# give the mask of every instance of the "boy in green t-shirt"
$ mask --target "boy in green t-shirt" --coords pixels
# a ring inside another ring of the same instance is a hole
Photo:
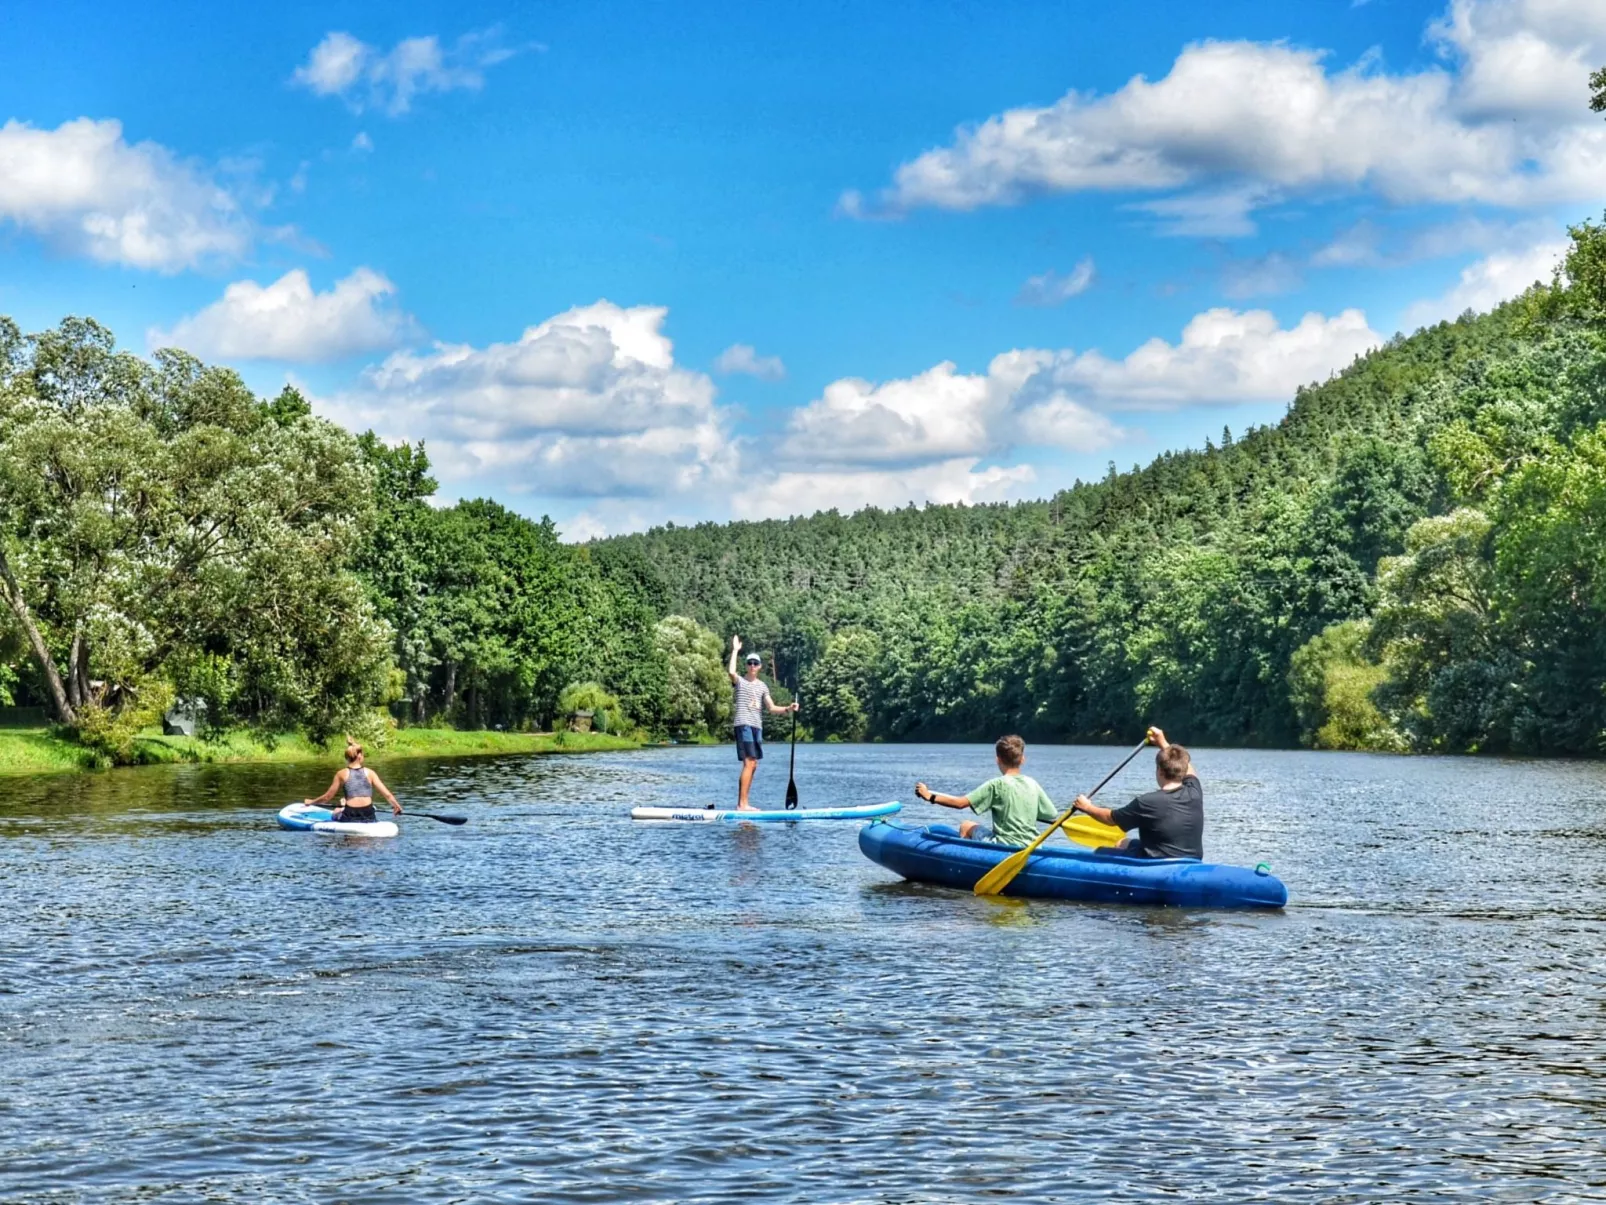
[[[922,781],[915,786],[916,798],[942,806],[958,809],[970,808],[979,815],[991,814],[992,824],[990,828],[977,820],[967,819],[960,822],[961,837],[1023,847],[1037,836],[1037,823],[1052,823],[1059,815],[1047,794],[1035,780],[1021,773],[1025,755],[1025,744],[1019,736],[1009,735],[1000,738],[995,744],[995,754],[1000,775],[976,788],[965,796],[953,796],[932,792]]]

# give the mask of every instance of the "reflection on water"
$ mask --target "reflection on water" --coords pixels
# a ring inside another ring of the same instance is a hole
[[[377,765],[407,803],[474,817],[462,830],[412,817],[390,843],[277,831],[274,810],[327,784],[327,768],[189,767],[0,783],[0,1201],[973,1201],[981,1198],[1247,1201],[1605,1200],[1606,771],[1595,765],[1201,751],[1213,859],[1271,863],[1293,894],[1286,914],[1252,915],[990,900],[899,882],[857,854],[854,826],[641,826],[624,819],[634,804],[697,805],[731,795],[735,768],[727,749]],[[990,771],[987,747],[826,747],[799,750],[804,806],[909,797],[915,778],[963,791]],[[1125,750],[1034,748],[1029,768],[1059,800],[1096,782]],[[779,805],[785,772],[762,770],[754,802]],[[1137,762],[1107,795],[1147,787]],[[914,818],[953,819],[914,804]]]

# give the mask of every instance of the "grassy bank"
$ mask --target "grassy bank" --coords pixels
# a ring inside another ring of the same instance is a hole
[[[369,747],[369,760],[377,764],[402,758],[532,753],[569,753],[632,749],[639,746],[631,739],[595,733],[557,733],[533,734],[422,728],[395,731],[383,747]],[[136,757],[141,764],[251,762],[327,762],[340,756],[341,738],[321,747],[299,735],[280,736],[269,743],[245,732],[235,732],[217,740],[159,735],[153,732],[136,738]],[[39,774],[81,771],[95,767],[89,751],[44,729],[0,730],[0,775]]]

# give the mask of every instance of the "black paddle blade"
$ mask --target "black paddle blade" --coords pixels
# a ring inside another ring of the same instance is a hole
[[[786,810],[795,810],[799,804],[799,797],[797,788],[794,780],[789,780],[788,786],[785,798],[785,806]]]
[[[457,816],[413,811],[415,812],[404,812],[403,814],[427,818],[451,825],[465,825],[469,819],[464,816]]]

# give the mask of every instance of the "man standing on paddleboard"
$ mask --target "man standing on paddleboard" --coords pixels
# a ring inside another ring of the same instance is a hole
[[[797,711],[797,702],[784,707],[775,704],[767,685],[758,677],[763,659],[756,653],[749,653],[745,659],[745,676],[738,674],[736,662],[742,646],[739,636],[733,636],[728,664],[728,673],[733,685],[733,730],[739,759],[742,765],[739,783],[738,810],[754,810],[748,801],[752,780],[762,756],[762,727],[764,710],[777,714]]]

